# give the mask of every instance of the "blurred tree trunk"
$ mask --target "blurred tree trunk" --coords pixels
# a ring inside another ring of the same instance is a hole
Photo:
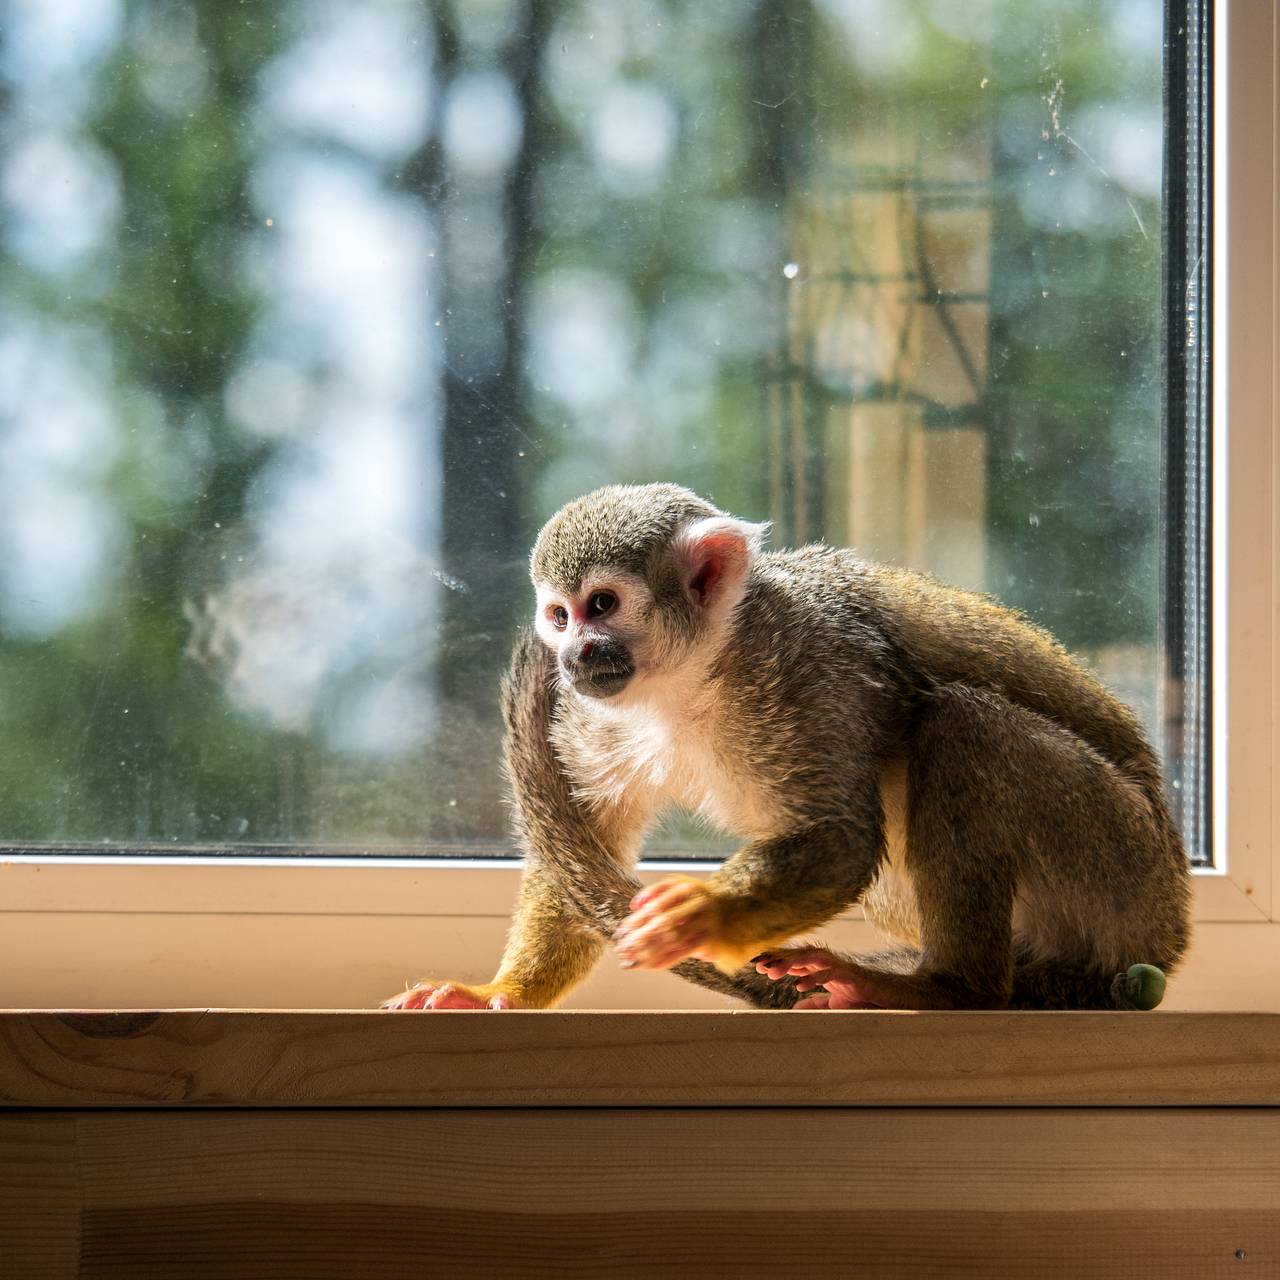
[[[813,35],[816,18],[809,0],[795,0],[787,4],[758,3],[748,28],[747,67],[752,124],[753,154],[750,169],[767,212],[779,220],[784,238],[781,249],[789,260],[796,248],[793,212],[808,196],[811,122],[813,117],[812,86],[815,77]],[[770,513],[778,545],[795,544],[819,535],[822,528],[822,468],[821,413],[816,413],[803,345],[796,343],[797,325],[788,322],[774,337],[775,355],[765,372]],[[773,286],[783,301],[778,314],[789,317],[793,285],[790,277],[781,275],[781,262]]]
[[[441,718],[421,782],[432,840],[502,839],[498,688],[517,623],[529,613],[527,493],[541,455],[525,403],[526,302],[533,245],[535,183],[544,148],[546,126],[539,104],[543,57],[552,24],[556,0],[525,0],[514,29],[499,51],[470,47],[465,9],[436,0],[428,0],[436,23],[436,129],[403,179],[431,209],[439,234],[437,311],[442,339],[438,560],[443,581],[434,671]],[[498,173],[470,171],[447,151],[445,125],[452,95],[469,73],[504,73],[511,84],[521,129],[516,153]]]
[[[511,79],[522,124],[521,144],[501,179],[465,179],[445,172],[439,205],[445,254],[443,313],[444,344],[442,458],[443,483],[440,546],[443,570],[466,587],[443,593],[443,633],[439,686],[444,702],[476,708],[491,705],[493,677],[505,662],[514,622],[527,611],[526,544],[522,498],[533,464],[523,374],[527,333],[525,307],[532,244],[534,189],[543,133],[539,107],[540,69],[551,23],[551,0],[529,0],[507,45],[503,68]],[[485,247],[500,260],[495,273],[480,283],[467,268],[481,246],[475,242],[484,226],[501,227],[501,243]],[[465,65],[453,37],[453,75]]]
[[[112,285],[95,311],[103,333],[109,334],[119,388],[145,390],[163,407],[167,457],[200,456],[199,488],[170,494],[162,510],[117,493],[120,513],[132,522],[126,592],[113,616],[98,625],[112,628],[109,662],[95,657],[65,683],[79,683],[79,704],[90,709],[81,731],[62,834],[68,838],[217,839],[241,829],[276,832],[281,810],[276,743],[270,735],[230,730],[220,693],[183,657],[188,635],[182,606],[221,554],[224,536],[240,521],[247,492],[267,450],[236,432],[227,421],[223,400],[226,380],[247,345],[261,300],[238,268],[243,239],[255,223],[248,192],[252,149],[244,125],[253,115],[257,73],[280,47],[279,25],[266,16],[201,5],[194,18],[208,77],[208,92],[188,111],[163,110],[148,98],[141,67],[126,41],[110,57],[88,131],[118,172],[123,206]],[[161,19],[162,4],[133,0],[126,20],[141,27]]]

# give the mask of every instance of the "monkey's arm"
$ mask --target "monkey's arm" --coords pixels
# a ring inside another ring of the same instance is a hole
[[[555,659],[533,632],[525,631],[515,649],[510,675],[503,687],[506,765],[515,805],[517,833],[526,852],[526,871],[520,906],[495,983],[512,982],[549,1005],[585,977],[604,944],[627,915],[641,887],[621,866],[616,846],[627,832],[615,814],[615,830],[607,832],[576,796],[549,740],[556,701]],[[677,975],[693,983],[767,1007],[789,1007],[796,997],[794,987],[771,984],[752,971],[727,978],[711,966],[692,958],[677,966]]]
[[[423,981],[383,1004],[388,1009],[534,1009],[551,1007],[589,973],[604,946],[604,937],[588,928],[579,915],[566,906],[557,887],[538,867],[527,867],[521,882],[519,899],[498,971],[490,983],[471,985],[448,981]]]
[[[640,885],[620,869],[615,853],[588,812],[574,796],[549,739],[556,699],[554,659],[532,632],[525,631],[515,647],[510,673],[502,686],[502,708],[506,727],[505,764],[513,795],[517,833],[526,852],[526,864],[515,914],[499,969],[491,983],[469,986],[454,982],[422,982],[388,1001],[384,1007],[405,1009],[492,1008],[545,1008],[555,1003],[587,975]]]
[[[860,898],[872,879],[883,848],[882,821],[878,804],[869,807],[860,821],[822,821],[803,826],[783,836],[750,844],[732,857],[705,882],[686,877],[670,877],[642,892],[618,933],[618,946],[624,962],[633,967],[666,968],[689,956],[709,962],[725,972],[735,971],[761,951],[827,920]]]
[[[518,905],[499,970],[491,983],[474,986],[445,982],[423,982],[386,1002],[386,1007],[400,1009],[546,1007],[555,1003],[588,974],[604,945],[627,914],[642,885],[622,869],[612,843],[572,791],[549,739],[555,703],[554,659],[532,632],[526,632],[517,645],[502,699],[507,731],[505,745],[506,765],[514,799],[517,833],[526,852],[526,866]],[[767,1007],[789,1007],[796,997],[793,985],[773,984],[752,972],[726,977],[709,965],[690,958],[676,968],[680,978]]]
[[[588,928],[582,918],[566,906],[557,887],[540,868],[528,867],[521,883],[520,898],[501,961],[492,985],[510,992],[515,1007],[545,1008],[554,1004],[589,974],[605,944],[600,934]]]
[[[569,779],[551,743],[551,733],[558,695],[555,658],[531,630],[524,631],[515,646],[510,674],[502,686],[502,707],[505,724],[504,763],[514,802],[516,834],[526,854],[526,867],[536,870],[546,884],[555,887],[564,905],[601,936],[610,936],[641,885],[621,868],[619,849],[628,834],[625,818],[615,813],[612,830],[607,830],[573,792]]]

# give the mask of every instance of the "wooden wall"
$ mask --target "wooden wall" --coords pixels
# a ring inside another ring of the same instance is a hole
[[[1159,1280],[1280,1275],[1280,1016],[1267,1014],[556,1013],[420,1014],[215,1011],[0,1012],[0,1276],[5,1280],[220,1280],[507,1276],[838,1277],[1148,1277]]]

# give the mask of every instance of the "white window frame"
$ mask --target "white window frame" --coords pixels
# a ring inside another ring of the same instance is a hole
[[[1215,55],[1215,161],[1213,419],[1214,423],[1213,560],[1213,784],[1215,869],[1197,877],[1197,916],[1205,921],[1270,922],[1276,921],[1277,815],[1274,801],[1279,723],[1274,710],[1278,653],[1276,621],[1277,515],[1276,326],[1276,227],[1277,195],[1276,2],[1218,0]]]
[[[0,864],[0,1007],[130,1007],[168,1005],[294,1007],[365,1006],[426,972],[472,980],[490,976],[521,874],[515,860],[77,857],[28,855]],[[1280,549],[1277,401],[1277,141],[1277,0],[1218,0],[1215,55],[1214,524],[1213,618],[1214,868],[1196,872],[1196,942],[1185,972],[1170,992],[1180,1007],[1280,1009],[1280,813],[1275,805],[1280,726],[1274,707],[1279,661],[1276,578]],[[607,963],[573,1003],[610,1007],[705,1007],[720,1000],[663,975],[622,975]],[[822,932],[844,946],[865,944],[870,927],[851,919]],[[664,864],[646,863],[645,875],[657,875]]]

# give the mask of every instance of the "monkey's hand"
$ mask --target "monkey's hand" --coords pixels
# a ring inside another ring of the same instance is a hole
[[[677,875],[651,885],[635,896],[630,903],[631,911],[613,936],[624,968],[666,969],[686,958],[705,960],[728,974],[734,972],[765,944],[765,940],[747,936],[735,926],[724,898],[705,882]]]
[[[389,1010],[508,1010],[518,1007],[509,991],[500,984],[494,983],[472,986],[446,981],[423,981],[383,1002],[381,1008]]]
[[[799,1010],[812,1009],[846,1010],[886,1007],[876,998],[879,994],[867,971],[824,949],[806,947],[767,951],[753,958],[755,970],[775,981],[789,975],[797,977],[796,988],[800,992],[816,990],[815,994],[799,1001],[792,1007]]]

